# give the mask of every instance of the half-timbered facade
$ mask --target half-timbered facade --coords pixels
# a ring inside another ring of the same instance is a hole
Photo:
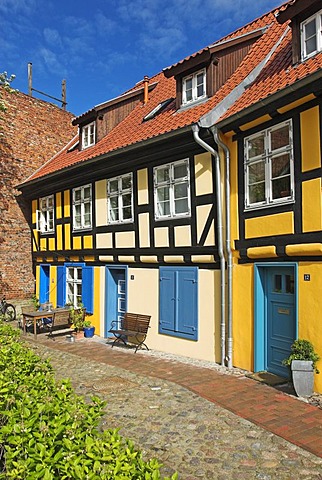
[[[296,338],[304,338],[311,341],[318,352],[322,357],[322,330],[320,318],[322,314],[321,284],[322,266],[322,198],[321,194],[322,154],[321,130],[322,120],[321,88],[322,84],[321,23],[322,14],[321,3],[313,0],[309,2],[293,1],[281,8],[277,16],[279,22],[290,26],[276,52],[276,56],[268,63],[256,80],[228,110],[216,125],[222,133],[229,148],[232,175],[231,182],[231,210],[232,244],[234,260],[233,291],[233,316],[234,364],[251,371],[268,371],[284,377],[288,377],[288,370],[281,362],[290,354],[290,346]],[[322,391],[321,377],[316,374],[315,391]]]
[[[321,187],[320,94],[321,54],[303,39],[293,44],[305,44],[307,54],[300,65],[292,65],[292,40],[291,17],[293,11],[296,26],[318,15],[317,2],[311,0],[309,12],[297,12],[299,1],[290,0],[282,7],[266,14],[228,36],[140,83],[121,96],[99,105],[74,120],[80,132],[60,154],[46,164],[21,186],[24,195],[31,199],[33,207],[33,257],[37,272],[37,293],[42,301],[49,300],[55,305],[84,303],[100,336],[106,337],[112,321],[129,311],[152,315],[148,344],[155,349],[257,370],[262,369],[273,371],[267,352],[272,347],[273,335],[268,339],[270,309],[275,308],[275,294],[281,293],[286,303],[278,307],[278,323],[296,311],[289,340],[301,335],[315,340],[311,330],[319,325],[299,318],[308,312],[305,287],[317,295],[312,307],[317,317],[321,309],[314,280],[320,254],[321,214]],[[269,292],[267,284],[282,291]],[[300,272],[306,275],[302,285]]]

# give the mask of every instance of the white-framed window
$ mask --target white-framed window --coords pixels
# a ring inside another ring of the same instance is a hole
[[[190,75],[183,78],[182,83],[182,105],[186,105],[197,101],[205,97],[206,97],[206,70],[202,68],[202,70]]]
[[[89,147],[95,144],[95,122],[91,122],[91,123],[87,125],[82,127],[82,148],[84,149]]]
[[[66,304],[72,305],[76,308],[82,304],[82,267],[76,266],[70,266],[66,268]]]
[[[36,211],[36,229],[43,233],[50,232],[54,232],[54,195],[50,195],[39,199],[39,210]]]
[[[86,185],[73,189],[73,230],[87,229],[92,227],[92,189],[91,185]]]
[[[154,167],[154,186],[155,208],[155,218],[158,219],[173,217],[190,216],[191,211],[190,204],[190,187],[189,164],[189,159],[185,159],[158,167]]]
[[[130,173],[107,180],[107,197],[108,223],[120,223],[133,222],[133,196],[132,173]]]
[[[244,143],[244,164],[245,186],[245,208],[257,208],[294,201],[294,167],[293,152],[292,125],[291,121],[287,121],[245,138]]]
[[[303,22],[302,21],[300,29],[301,33],[301,43],[302,61],[322,50],[322,10],[321,10]]]

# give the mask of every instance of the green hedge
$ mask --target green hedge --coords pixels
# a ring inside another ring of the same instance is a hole
[[[19,339],[20,333],[4,323],[0,321],[0,479],[29,480],[40,479],[45,480],[60,479],[105,480],[114,479],[161,480],[160,465],[155,458],[144,462],[141,452],[136,449],[131,441],[120,436],[117,430],[100,431],[98,426],[102,416],[105,402],[94,396],[88,404],[82,397],[75,394],[68,380],[56,381],[50,363],[41,359]],[[174,480],[179,477],[175,473],[170,479]]]

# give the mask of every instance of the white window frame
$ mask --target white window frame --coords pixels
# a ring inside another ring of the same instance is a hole
[[[302,61],[313,56],[322,50],[322,9],[301,23],[300,27],[301,37],[301,55]],[[307,52],[306,43],[307,39],[305,36],[305,29],[306,25],[313,21],[315,22],[316,49],[308,54]]]
[[[295,199],[294,163],[292,122],[289,119],[288,121],[275,125],[270,128],[260,131],[244,139],[244,170],[245,192],[245,210],[252,209],[263,208],[269,206],[279,205],[287,203],[294,203]],[[289,155],[289,162],[290,170],[289,174],[285,175],[290,177],[290,190],[283,196],[274,199],[273,197],[272,180],[272,159],[285,154]],[[251,203],[249,193],[250,178],[249,177],[249,167],[259,162],[264,162],[265,200]],[[274,150],[271,147],[271,133],[283,127],[284,126],[288,126],[289,130],[289,144]],[[264,149],[263,153],[253,157],[250,159],[248,154],[249,150],[249,142],[260,136],[264,136]]]
[[[127,174],[112,178],[107,180],[107,209],[108,223],[111,224],[125,223],[129,223],[133,222],[133,177],[132,173]],[[123,214],[124,212],[124,207],[123,202],[125,195],[129,195],[130,193],[131,199],[131,218],[124,218]],[[111,213],[111,199],[117,199],[119,219],[113,219]],[[127,188],[123,188],[123,179],[127,178],[128,176],[131,181],[131,185]],[[117,182],[118,186],[117,190],[112,192],[110,187],[112,182]]]
[[[177,218],[191,216],[190,182],[189,159],[185,159],[163,165],[154,168],[154,194],[155,216],[155,220],[170,218]],[[178,213],[175,212],[175,203],[178,199],[175,198],[175,187],[180,184],[187,184],[187,201],[188,207],[186,212]],[[158,197],[158,189],[163,189],[168,187],[169,193],[169,213],[167,214],[162,213],[162,209]],[[178,178],[174,178],[174,168],[183,163],[186,167],[187,174],[183,177]],[[169,176],[168,180],[162,181],[158,181],[158,171],[168,168],[169,172]]]
[[[82,127],[82,149],[85,149],[95,144],[96,126],[94,121]]]
[[[72,189],[73,207],[73,231],[77,230],[92,229],[92,188],[91,183],[83,186]],[[89,205],[89,221],[86,221],[86,209]],[[78,215],[77,210],[81,211],[80,212],[80,222],[79,225],[76,218]],[[89,196],[85,196],[86,189],[89,189]],[[76,198],[78,192],[80,192],[79,198]]]
[[[82,266],[66,266],[66,300],[67,304],[71,304],[75,308],[79,307],[82,303]],[[80,271],[80,276],[79,274]],[[79,288],[80,285],[80,290]]]
[[[188,105],[196,102],[206,97],[206,69],[204,68],[192,74],[187,76],[182,79],[182,105]],[[199,77],[202,73],[203,77],[203,94],[198,96],[198,87],[197,83],[198,75]],[[192,97],[191,99],[187,99],[187,84],[191,79],[192,85]]]
[[[50,196],[43,197],[39,199],[39,204],[40,208],[36,212],[36,230],[42,233],[47,233],[54,232],[55,227],[54,222],[54,195],[48,195]]]

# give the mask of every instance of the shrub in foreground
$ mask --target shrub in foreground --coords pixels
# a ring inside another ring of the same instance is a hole
[[[97,397],[92,397],[91,403],[86,403],[83,398],[75,394],[68,380],[60,381],[55,380],[53,370],[49,362],[42,360],[30,349],[19,340],[19,332],[0,321],[0,479],[29,480],[37,479],[46,480],[60,479],[101,480],[118,479],[157,480],[161,479],[160,464],[154,459],[143,461],[141,452],[135,448],[131,441],[120,436],[117,430],[108,430],[101,432],[98,427],[105,403]],[[178,479],[176,473],[170,479]]]

